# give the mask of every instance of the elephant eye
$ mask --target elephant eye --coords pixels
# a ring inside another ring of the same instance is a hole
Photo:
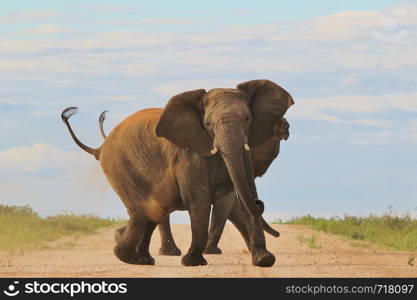
[[[243,119],[246,121],[249,121],[249,116],[247,116]]]
[[[211,123],[210,122],[206,122],[206,126],[209,127],[211,127]]]

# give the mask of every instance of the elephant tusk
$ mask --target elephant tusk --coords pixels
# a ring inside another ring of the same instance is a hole
[[[244,144],[244,148],[247,152],[248,150],[249,152],[250,148],[248,144]]]
[[[213,155],[216,154],[218,151],[218,149],[219,148],[215,147],[209,152]]]

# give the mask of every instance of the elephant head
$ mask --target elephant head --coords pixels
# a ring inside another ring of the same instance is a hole
[[[156,129],[157,136],[166,138],[179,147],[189,149],[204,156],[221,155],[233,184],[247,207],[254,217],[260,217],[260,212],[255,203],[254,181],[250,153],[250,147],[255,147],[262,144],[274,135],[274,124],[283,117],[287,110],[294,102],[290,94],[281,87],[269,80],[254,80],[240,83],[236,89],[213,89],[207,92],[203,89],[185,92],[172,97],[166,105]]]

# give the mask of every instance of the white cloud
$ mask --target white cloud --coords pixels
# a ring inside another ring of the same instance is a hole
[[[89,11],[94,10],[92,11],[107,12],[116,12],[121,13],[119,12],[128,13],[136,13],[139,7],[135,6],[121,5],[89,5],[85,4],[83,5],[79,5],[78,7],[85,9]]]
[[[353,145],[357,146],[380,145],[389,143],[393,141],[408,143],[413,141],[417,141],[417,128],[416,124],[407,120],[401,120],[396,114],[396,112],[417,112],[417,93],[405,93],[401,94],[381,95],[341,95],[321,98],[301,99],[296,99],[296,108],[288,110],[287,117],[290,120],[295,119],[319,120],[342,125],[347,125],[349,133],[344,133],[344,139],[350,141]],[[350,125],[362,127],[373,127],[372,131],[363,131],[350,128]],[[315,139],[322,134],[318,131]],[[381,118],[382,113],[389,117]],[[339,138],[335,136],[331,138]]]
[[[1,204],[18,205],[30,205],[32,208],[43,216],[66,212],[71,212],[79,214],[93,214],[103,216],[122,217],[126,217],[125,208],[106,181],[98,165],[87,170],[76,170],[65,172],[46,177],[30,176],[32,177],[14,176],[5,178],[0,181],[0,190],[2,191]]]
[[[146,18],[141,20],[142,23],[145,24],[164,25],[187,25],[196,23],[199,21],[192,19],[170,18]]]
[[[369,34],[369,29],[377,25],[381,17],[380,13],[373,11],[348,11],[316,18],[299,23],[288,25],[286,29],[291,32],[272,35],[270,40],[287,42],[290,41],[315,42],[326,42],[343,41],[365,35]]]
[[[120,30],[112,31],[100,33],[96,35],[92,38],[85,39],[80,41],[76,44],[71,45],[77,49],[90,49],[94,48],[103,49],[121,49],[131,47],[161,46],[174,42],[174,34],[162,32],[158,33],[146,33],[138,31]]]
[[[63,14],[57,11],[49,10],[34,10],[30,11],[19,11],[2,15],[0,17],[0,23],[25,23],[42,21],[49,20],[53,19],[56,20],[63,16]]]
[[[29,35],[59,35],[71,32],[73,32],[73,30],[69,28],[61,26],[54,25],[48,24],[50,25],[43,25],[35,27],[19,32],[20,34]]]
[[[42,215],[59,213],[65,211],[79,213],[91,213],[108,216],[125,216],[123,205],[117,198],[105,178],[98,162],[90,155],[81,150],[75,151],[65,151],[45,143],[35,143],[32,147],[20,146],[0,152],[0,188],[2,192],[1,203],[20,205],[29,204]]]
[[[168,97],[172,97],[172,96],[185,91],[203,88],[207,90],[218,87],[228,87],[233,88],[239,83],[234,80],[230,79],[231,80],[218,79],[218,80],[202,78],[203,79],[195,79],[180,81],[173,81],[169,83],[165,84],[156,85],[151,88],[160,94]]]
[[[345,123],[350,124],[356,125],[360,125],[376,127],[391,127],[393,124],[393,122],[391,121],[373,120],[371,119],[361,119],[357,120],[345,121]]]
[[[23,146],[17,147],[0,152],[0,173],[5,173],[26,172],[30,173],[39,172],[46,170],[59,169],[64,169],[70,166],[77,167],[88,164],[93,159],[84,153],[79,152],[79,153],[61,150],[45,143],[37,143],[32,146]]]
[[[375,72],[394,69],[417,67],[417,54],[415,50],[417,19],[409,16],[417,16],[417,10],[411,6],[405,6],[406,15],[398,17],[398,27],[406,25],[415,29],[410,31],[406,38],[395,44],[386,44],[374,38],[370,31],[381,27],[381,21],[390,13],[370,11],[348,11],[296,23],[249,26],[212,26],[203,31],[175,32],[167,32],[162,29],[149,32],[134,30],[116,30],[97,32],[89,32],[85,30],[69,39],[56,38],[54,34],[69,29],[52,23],[27,30],[41,37],[35,40],[3,39],[0,43],[0,53],[8,55],[25,54],[24,58],[7,57],[0,61],[0,67],[10,73],[16,72],[23,73],[27,71],[47,73],[55,72],[68,73],[74,78],[74,73],[89,73],[97,75],[114,74],[121,74],[129,76],[164,75],[168,70],[181,73],[185,70],[191,75],[205,73],[209,70],[228,70],[263,73],[280,72],[295,73],[333,71],[360,71]],[[193,22],[194,20],[139,18],[135,22],[162,24],[180,24]],[[49,11],[14,13],[20,16],[42,17],[55,16],[60,13]],[[359,79],[351,76],[345,76],[340,83],[347,85],[360,84]],[[106,5],[103,9],[115,9]],[[56,78],[56,73],[49,76]],[[116,20],[108,18],[110,22]]]
[[[296,42],[301,42],[304,44],[322,42],[327,43],[342,42],[344,46],[348,40],[363,38],[369,41],[376,38],[371,34],[375,30],[384,35],[394,35],[402,30],[404,26],[417,26],[417,7],[414,5],[405,4],[402,6],[389,6],[382,11],[345,11],[326,16],[319,17],[296,23],[287,24],[284,28],[283,32],[270,36],[270,40],[287,42],[291,41]],[[399,11],[404,12],[399,15]]]
[[[187,25],[201,23],[205,21],[198,19],[172,18],[135,18],[113,19],[95,19],[94,23],[107,25],[130,26],[134,26],[153,25],[157,26],[172,25]]]
[[[135,97],[131,95],[118,95],[116,96],[109,96],[101,97],[97,98],[98,101],[111,102],[130,102],[138,99]]]
[[[9,98],[0,97],[0,104],[13,105],[15,105],[17,103],[16,100]]]
[[[297,109],[291,110],[291,115],[295,117],[315,119],[320,119],[332,121],[338,121],[338,118],[330,119],[331,111],[353,115],[370,114],[376,114],[384,112],[393,112],[394,110],[409,111],[417,112],[417,92],[415,93],[403,93],[395,94],[373,95],[354,94],[350,95],[338,95],[327,97],[319,98],[301,99],[297,100]],[[375,125],[384,124],[379,121],[361,120],[362,124]]]

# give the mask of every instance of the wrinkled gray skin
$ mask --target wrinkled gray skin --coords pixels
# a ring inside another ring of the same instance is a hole
[[[248,217],[245,209],[238,203],[237,194],[234,191],[214,203],[211,218],[208,241],[204,253],[209,254],[222,254],[222,250],[217,246],[228,218],[235,225],[242,235],[249,250],[250,245],[248,231],[245,225],[244,220]],[[280,141],[289,139],[289,124],[287,119],[283,118],[275,123],[273,137],[263,144],[252,149],[251,154],[254,172],[254,177],[262,177],[266,172],[270,165],[280,152]],[[158,225],[161,241],[161,247],[159,251],[159,255],[176,256],[182,255],[180,249],[176,246],[175,241],[170,228],[169,215]],[[104,131],[104,122],[106,115],[106,110],[100,115],[99,122],[100,133],[106,140],[106,135]],[[279,233],[265,224],[263,229],[278,238]],[[126,226],[116,229],[115,236],[116,241],[121,237]]]
[[[135,264],[155,264],[149,252],[149,243],[155,227],[173,211],[186,209],[190,213],[192,236],[192,243],[187,253],[182,259],[182,264],[186,266],[207,265],[202,253],[207,245],[210,205],[236,189],[248,214],[244,222],[248,229],[248,233],[253,265],[266,267],[274,265],[275,256],[267,252],[260,210],[255,201],[257,197],[253,174],[251,154],[247,145],[254,147],[261,145],[273,136],[273,128],[276,120],[280,119],[294,102],[288,92],[269,80],[252,80],[238,85],[236,89],[193,90],[172,97],[164,109],[149,109],[137,112],[123,121],[113,130],[100,148],[92,149],[79,141],[70,127],[68,119],[74,112],[73,108],[65,109],[61,116],[76,144],[99,160],[104,173],[110,183],[125,205],[130,217],[129,223],[114,249],[114,254],[123,262]]]

